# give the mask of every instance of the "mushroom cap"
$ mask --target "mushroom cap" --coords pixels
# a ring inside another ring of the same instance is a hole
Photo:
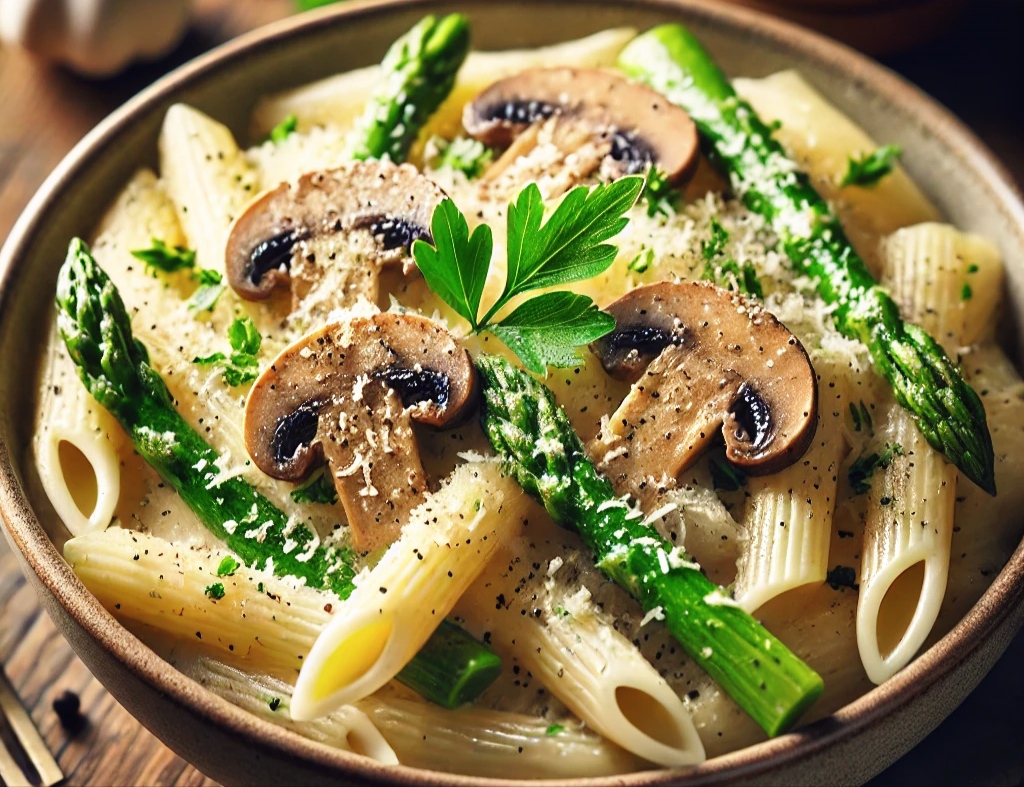
[[[256,300],[267,298],[276,287],[289,283],[293,252],[304,242],[334,233],[365,229],[376,238],[377,261],[382,264],[397,261],[407,256],[409,247],[416,238],[430,239],[430,222],[434,209],[446,196],[440,188],[410,165],[397,165],[384,161],[359,161],[338,168],[303,174],[297,181],[282,184],[256,197],[234,221],[227,240],[225,266],[229,283],[243,299]]]
[[[817,425],[817,382],[811,363],[800,341],[769,312],[733,293],[705,282],[660,282],[635,289],[606,308],[616,319],[616,329],[591,346],[610,375],[633,382],[632,390],[608,422],[612,436],[625,441],[626,452],[619,451],[616,472],[641,478],[659,478],[665,473],[674,478],[698,457],[722,425],[728,460],[754,476],[774,473],[796,461],[809,446]]]
[[[255,464],[272,477],[294,481],[304,478],[325,457],[358,550],[372,550],[393,542],[412,510],[423,501],[428,486],[412,427],[413,421],[438,427],[452,426],[467,416],[477,399],[477,374],[468,354],[443,327],[421,316],[386,313],[326,326],[286,348],[255,383],[247,401],[244,428],[245,444]]]
[[[373,389],[396,392],[411,420],[440,428],[460,422],[475,403],[477,388],[476,372],[467,351],[440,325],[419,315],[384,313],[330,325],[308,334],[285,349],[254,383],[246,404],[244,430],[246,446],[256,466],[272,477],[293,481],[305,478],[318,458],[317,442],[322,438],[319,421],[323,414],[361,400]]]
[[[469,134],[491,146],[505,147],[536,121],[557,115],[587,128],[592,135],[606,137],[610,143],[610,156],[622,175],[639,173],[656,163],[672,184],[680,182],[693,174],[699,159],[699,143],[696,126],[686,112],[652,89],[612,72],[595,69],[564,68],[532,69],[496,82],[477,96],[464,110],[463,125]]]

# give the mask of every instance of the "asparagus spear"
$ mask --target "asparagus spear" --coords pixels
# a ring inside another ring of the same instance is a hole
[[[137,452],[170,484],[204,524],[248,566],[299,577],[312,587],[327,587],[343,599],[353,591],[353,552],[319,545],[312,530],[290,522],[287,515],[240,477],[216,481],[218,454],[176,411],[165,383],[149,363],[145,347],[133,338],[130,320],[115,285],[93,259],[84,241],[73,239],[57,282],[58,327],[82,380],[95,399],[115,417],[129,435]],[[473,699],[497,677],[501,659],[454,624],[445,622],[397,678],[425,697],[449,708]]]
[[[369,99],[366,110],[358,121],[350,147],[353,158],[360,160],[389,156],[395,163],[404,161],[422,126],[451,92],[458,71],[468,52],[470,40],[468,20],[461,14],[450,14],[439,19],[430,14],[392,44],[381,64],[385,81]]]
[[[747,102],[740,100],[726,78],[692,34],[679,24],[665,24],[636,37],[619,55],[619,66],[628,74],[652,87],[689,112],[707,143],[714,161],[729,174],[735,191],[750,209],[767,218],[798,273],[816,278],[819,295],[835,308],[831,316],[842,335],[865,342],[878,372],[891,384],[896,400],[914,415],[919,428],[930,444],[984,490],[995,495],[993,447],[981,401],[940,346],[926,331],[901,319],[897,305],[875,281],[847,239],[829,205],[817,193]]]
[[[493,446],[526,491],[539,500],[558,524],[576,529],[595,555],[601,571],[636,598],[646,612],[660,608],[666,626],[682,646],[770,736],[788,729],[817,698],[823,689],[822,679],[702,573],[697,565],[683,552],[641,521],[615,494],[610,482],[598,473],[566,416],[547,387],[497,356],[484,356],[477,361],[483,383],[484,401],[483,426]]]

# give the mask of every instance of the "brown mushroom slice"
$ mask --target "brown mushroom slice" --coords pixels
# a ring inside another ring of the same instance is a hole
[[[633,290],[606,308],[616,318],[616,330],[591,346],[610,375],[633,382],[633,388],[609,420],[605,433],[591,445],[615,482],[637,494],[667,478],[673,480],[699,457],[721,426],[724,433],[727,459],[750,475],[771,474],[796,461],[806,450],[816,430],[817,385],[814,372],[803,346],[774,316],[736,294],[703,282],[661,282]]]
[[[596,69],[556,68],[528,70],[498,82],[478,95],[464,110],[463,124],[469,134],[489,145],[510,148],[494,165],[490,175],[506,170],[515,158],[525,154],[538,143],[537,129],[552,117],[558,119],[545,139],[566,154],[564,165],[573,169],[576,180],[588,175],[600,166],[608,179],[646,171],[651,165],[658,165],[671,183],[680,183],[693,174],[699,159],[699,145],[696,127],[687,113],[653,90],[617,74]]]
[[[229,283],[241,297],[251,300],[267,299],[276,287],[291,283],[294,296],[300,297],[317,283],[322,268],[335,263],[332,259],[342,238],[334,237],[365,229],[367,238],[355,255],[348,255],[359,262],[348,283],[340,286],[350,295],[363,294],[375,301],[375,289],[369,295],[364,288],[375,285],[378,265],[401,261],[412,267],[408,249],[416,238],[430,239],[430,222],[434,209],[445,197],[444,192],[410,165],[376,161],[350,163],[340,168],[303,174],[295,183],[284,183],[254,199],[231,226],[226,246],[226,270]]]
[[[246,446],[255,464],[273,478],[300,481],[325,457],[351,528],[355,547],[367,552],[393,542],[410,511],[424,499],[428,484],[412,428],[413,421],[441,428],[455,424],[465,417],[477,399],[476,372],[468,354],[442,326],[421,316],[386,313],[327,326],[306,336],[283,351],[254,384],[246,406],[244,430]]]

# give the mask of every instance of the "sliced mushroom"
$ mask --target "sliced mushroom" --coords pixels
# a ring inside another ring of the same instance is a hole
[[[325,457],[351,527],[355,547],[367,552],[392,542],[413,508],[423,500],[428,485],[412,428],[413,421],[441,428],[455,424],[466,416],[477,399],[476,372],[468,354],[443,327],[421,316],[386,313],[325,326],[288,347],[254,384],[246,406],[244,429],[246,446],[256,466],[274,478],[300,481]]]
[[[463,125],[471,135],[489,145],[509,148],[486,175],[492,180],[517,165],[523,176],[536,180],[538,168],[567,170],[569,176],[553,179],[563,190],[599,169],[606,180],[643,172],[656,164],[672,184],[679,184],[693,174],[699,159],[697,128],[687,113],[651,89],[611,72],[595,69],[557,68],[529,70],[498,82],[477,96],[464,110]],[[533,163],[515,164],[523,156],[536,159]]]
[[[328,269],[335,268],[343,275],[329,283],[339,297],[332,306],[350,306],[359,294],[375,302],[377,277],[380,265],[403,261],[410,272],[412,265],[409,248],[416,238],[430,239],[429,225],[435,207],[446,197],[443,191],[411,166],[374,161],[352,163],[340,168],[303,174],[296,183],[284,183],[256,198],[232,224],[226,247],[226,269],[229,283],[243,299],[256,300],[268,298],[276,287],[292,283],[293,306],[319,284]],[[346,247],[349,233],[365,229],[360,243]]]
[[[773,315],[735,294],[703,282],[662,282],[634,289],[606,309],[616,318],[616,330],[591,346],[610,375],[633,383],[633,388],[609,420],[606,431],[590,445],[615,483],[639,496],[666,479],[672,481],[698,458],[722,426],[728,460],[750,475],[770,475],[797,460],[806,450],[816,430],[817,383],[804,347]]]

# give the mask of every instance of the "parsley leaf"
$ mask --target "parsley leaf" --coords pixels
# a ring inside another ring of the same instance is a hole
[[[654,261],[654,250],[649,248],[637,254],[630,262],[627,267],[629,271],[639,274],[646,273]]]
[[[853,421],[854,431],[860,432],[863,429],[869,433],[873,433],[873,426],[872,417],[862,399],[857,406],[850,402],[849,407]]]
[[[847,170],[839,186],[857,186],[869,188],[877,184],[882,178],[891,173],[896,161],[903,152],[899,145],[886,145],[869,154],[864,154],[857,158],[848,157]]]
[[[544,374],[547,366],[569,367],[579,365],[580,357],[576,349],[610,332],[616,326],[612,316],[597,309],[592,300],[588,297],[564,291],[556,291],[543,294],[523,303],[500,322],[488,328],[523,361],[527,369],[538,374]]]
[[[490,227],[482,223],[470,235],[465,217],[449,198],[439,204],[432,215],[431,228],[434,245],[418,239],[414,244],[412,251],[418,267],[430,288],[476,329],[478,325],[477,316],[490,262],[493,243]]]
[[[194,250],[179,246],[173,247],[168,246],[163,240],[156,238],[151,238],[151,248],[134,250],[130,252],[132,256],[144,262],[148,271],[154,272],[158,270],[168,273],[194,268],[196,254]]]
[[[294,114],[289,114],[279,123],[272,129],[269,135],[269,140],[276,145],[281,143],[297,130],[298,124],[297,116]]]
[[[633,175],[608,184],[600,184],[590,189],[579,185],[567,194],[546,223],[542,223],[544,204],[539,188],[533,182],[520,192],[518,200],[509,206],[507,233],[508,263],[505,290],[482,321],[485,322],[512,298],[527,291],[588,279],[605,271],[615,259],[617,247],[603,242],[619,234],[629,222],[625,214],[636,201],[643,186],[643,179]]]
[[[194,275],[199,285],[188,301],[188,309],[193,312],[204,311],[212,311],[224,290],[223,277],[219,272],[208,269],[198,269]]]
[[[412,254],[429,287],[478,331],[489,330],[506,343],[532,372],[543,373],[548,365],[577,366],[581,360],[575,348],[601,337],[614,328],[614,319],[598,310],[591,299],[568,292],[545,293],[524,302],[499,322],[491,323],[492,318],[516,296],[533,290],[569,283],[599,275],[611,265],[619,250],[607,242],[629,223],[624,214],[635,204],[643,185],[643,178],[633,176],[589,189],[583,185],[570,191],[545,223],[544,204],[539,188],[533,183],[524,188],[509,206],[506,241],[508,263],[504,290],[481,319],[477,319],[493,246],[491,229],[480,224],[471,235],[465,217],[450,199],[442,201],[435,210],[431,222],[433,244],[420,240],[412,246]]]
[[[886,444],[881,454],[874,452],[858,457],[850,466],[848,470],[848,478],[852,491],[857,495],[866,493],[871,487],[870,480],[875,470],[879,467],[887,469],[895,457],[903,455],[903,447],[897,443]]]
[[[222,599],[225,595],[225,589],[223,583],[215,583],[206,587],[204,593],[210,598],[214,600]]]
[[[310,477],[307,481],[290,492],[291,499],[297,503],[332,504],[338,502],[338,495],[331,477],[326,473],[322,471]]]
[[[194,358],[193,363],[200,365],[218,365],[222,367],[225,381],[229,386],[237,386],[253,382],[258,377],[258,362],[257,355],[261,346],[262,338],[251,319],[246,317],[235,319],[228,328],[228,339],[233,351],[230,356],[218,352],[207,356]]]
[[[711,223],[711,238],[707,241],[702,242],[701,249],[705,262],[702,278],[730,290],[764,300],[763,290],[755,268],[749,261],[740,265],[735,259],[729,258],[719,259],[724,257],[725,245],[730,237],[728,231],[712,218]]]
[[[224,557],[218,566],[217,573],[217,577],[231,576],[236,572],[240,565],[234,557],[229,555]]]
[[[546,736],[554,736],[559,734],[565,730],[564,726],[560,724],[552,724],[547,727],[546,732]]]
[[[493,152],[478,140],[462,137],[458,137],[444,144],[441,150],[438,164],[439,168],[448,168],[464,173],[469,180],[479,177],[491,162],[493,157]]]

